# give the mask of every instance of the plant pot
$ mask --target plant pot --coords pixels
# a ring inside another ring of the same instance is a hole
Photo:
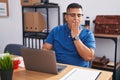
[[[1,75],[1,80],[12,80],[13,72],[13,68],[12,70],[6,71],[0,71]]]

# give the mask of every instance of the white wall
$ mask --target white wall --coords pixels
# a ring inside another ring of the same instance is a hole
[[[0,37],[0,52],[3,52],[3,50],[6,44],[11,43],[18,43],[22,44],[22,18],[21,9],[20,0],[9,0],[9,17],[0,17],[0,34],[1,32]],[[60,7],[61,25],[63,21],[62,17],[62,13],[66,11],[66,8],[69,3],[75,2],[80,3],[83,7],[84,12],[84,16],[83,18],[84,20],[86,16],[89,16],[91,20],[91,29],[93,32],[94,28],[94,24],[92,22],[95,18],[96,15],[119,15],[120,13],[120,5],[119,7],[120,0],[91,0],[93,1],[89,0],[49,0],[50,2],[54,2],[59,4]],[[111,59],[112,61],[114,58],[114,46],[115,46],[112,40],[98,39],[96,39],[97,43],[96,54],[96,56],[101,56],[105,55]],[[50,24],[50,26],[51,28],[56,25],[54,21],[56,21],[57,20],[53,20],[54,16],[57,16],[54,14],[51,15],[52,19],[52,20],[51,20],[53,24]],[[51,11],[54,13],[55,13],[55,11]],[[83,19],[83,23],[84,25],[84,21]]]
[[[21,9],[20,2],[19,1],[21,0],[8,0],[9,2],[9,16],[7,17],[0,17],[0,52],[3,52],[3,50],[6,45],[6,44],[11,43],[18,43],[22,44],[22,24]]]

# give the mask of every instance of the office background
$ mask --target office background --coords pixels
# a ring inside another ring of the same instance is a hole
[[[9,16],[7,17],[0,17],[0,52],[3,52],[5,46],[9,43],[15,43],[22,44],[22,16],[20,0],[9,0],[9,4],[8,2],[9,8]],[[120,15],[120,5],[119,7],[120,0],[49,0],[49,2],[58,3],[60,7],[60,15],[61,19],[60,22],[62,25],[63,21],[63,17],[62,13],[65,12],[66,8],[69,3],[75,2],[80,3],[83,7],[84,12],[83,21],[83,25],[84,23],[85,17],[88,16],[90,17],[91,23],[90,27],[93,32],[94,30],[94,23],[92,21],[95,19],[96,15]],[[96,56],[104,56],[104,55],[108,57],[109,58],[113,61],[114,59],[114,46],[115,46],[113,41],[112,40],[100,39],[96,39],[97,43],[96,54]],[[52,18],[50,26],[50,30],[51,29],[55,26],[57,25],[57,20],[53,20],[53,18],[55,19],[57,18],[53,16],[57,16],[55,12],[55,9],[51,10],[50,13],[54,13],[51,16]],[[120,56],[118,55],[119,59],[117,60],[120,61]],[[120,52],[120,49],[118,49],[118,53]]]

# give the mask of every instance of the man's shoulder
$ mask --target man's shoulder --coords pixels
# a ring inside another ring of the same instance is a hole
[[[64,29],[66,25],[64,23],[63,25],[59,25],[53,28],[54,31],[56,31]]]
[[[83,29],[81,33],[82,38],[83,37],[94,36],[94,35],[93,31],[87,29]]]
[[[94,32],[88,29],[85,28],[81,31],[84,33],[92,33]]]

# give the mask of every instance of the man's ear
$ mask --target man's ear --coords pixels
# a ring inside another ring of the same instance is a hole
[[[67,13],[65,12],[63,12],[63,23],[65,23],[69,20],[67,20],[68,18],[67,17]]]
[[[68,18],[67,14],[64,14],[65,19],[66,23]]]

